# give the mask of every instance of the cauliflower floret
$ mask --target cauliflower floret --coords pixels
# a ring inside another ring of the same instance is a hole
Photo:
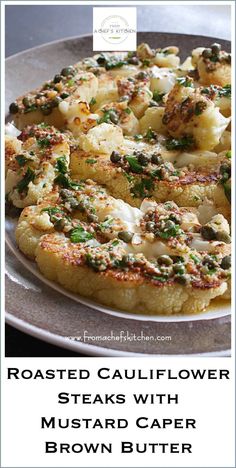
[[[162,120],[164,113],[164,107],[149,107],[146,111],[144,115],[140,120],[140,130],[142,134],[146,134],[146,133],[150,127],[155,131],[162,134],[166,134],[166,128],[162,121]]]
[[[175,83],[176,79],[176,77],[175,73],[167,68],[161,68],[161,69],[155,66],[154,65],[151,69],[151,70],[150,88],[153,93],[156,91],[161,94],[165,94],[169,92],[173,87]]]
[[[188,135],[192,136],[198,149],[207,150],[211,150],[219,143],[220,139],[230,120],[226,118],[220,113],[219,108],[215,107],[214,103],[204,95],[197,89],[193,88],[191,79],[187,77],[185,78],[180,78],[178,82],[171,91],[168,96],[165,111],[163,118],[163,122],[171,136],[178,138]]]
[[[93,73],[89,72],[84,73],[86,72],[79,71],[75,76],[73,79],[73,85],[75,84],[76,85],[74,91],[73,89],[72,95],[68,98],[67,98],[70,102],[71,97],[79,99],[81,101],[85,101],[89,103],[92,98],[97,96],[96,95],[98,90],[98,79]]]
[[[180,58],[174,53],[168,52],[171,48],[166,48],[161,51],[162,52],[157,52],[153,61],[154,64],[160,67],[175,68],[179,67],[180,62]]]
[[[103,153],[107,154],[111,154],[113,150],[116,150],[123,142],[123,134],[121,128],[117,126],[111,124],[103,123],[89,130],[88,134],[82,134],[79,139],[80,147],[86,152],[92,152],[101,154]]]
[[[42,198],[52,190],[54,180],[58,172],[57,163],[59,159],[63,169],[64,173],[68,170],[70,149],[66,136],[58,131],[53,127],[46,126],[42,125],[27,127],[22,133],[22,141],[14,137],[6,136],[6,178],[5,189],[8,200],[12,202],[14,206],[21,208],[37,203],[40,198]]]
[[[192,55],[192,63],[197,69],[199,76],[199,81],[201,84],[208,85],[213,84],[217,85],[224,86],[231,83],[231,55],[221,50],[220,44],[212,44],[211,48],[198,48],[193,50]]]
[[[101,108],[98,112],[98,116],[100,117],[101,121],[105,121],[107,123],[113,123],[119,125],[122,129],[124,135],[134,135],[139,133],[139,122],[131,109],[127,104],[127,100],[122,102],[114,102],[106,105]],[[99,124],[99,119],[98,122]]]
[[[110,72],[106,72],[98,76],[98,88],[95,100],[95,102],[92,108],[94,112],[95,110],[99,108],[106,103],[113,102],[117,100],[118,100],[118,90],[116,81]]]
[[[70,102],[62,101],[59,105],[59,109],[61,113],[65,116],[66,122],[66,127],[72,132],[74,136],[78,136],[82,133],[86,133],[89,129],[96,125],[97,120],[99,115],[91,113],[89,105],[85,102],[74,100]]]

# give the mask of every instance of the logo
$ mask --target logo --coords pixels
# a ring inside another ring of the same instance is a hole
[[[93,51],[132,51],[136,49],[136,8],[99,8],[95,7],[93,10]]]

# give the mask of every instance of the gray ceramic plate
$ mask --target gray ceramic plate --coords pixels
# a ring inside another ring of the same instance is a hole
[[[213,305],[210,310],[197,316],[157,317],[136,316],[109,309],[85,299],[71,294],[54,284],[44,279],[39,273],[33,262],[28,261],[17,249],[14,238],[14,220],[8,219],[6,225],[7,248],[6,253],[6,321],[21,330],[51,343],[89,355],[101,356],[160,355],[229,355],[231,330],[229,306],[222,302]],[[19,95],[39,85],[67,64],[71,64],[86,56],[92,55],[92,35],[59,41],[38,47],[13,56],[6,60],[6,108]],[[179,45],[182,58],[186,57],[194,47],[207,46],[218,39],[206,37],[164,33],[138,33],[138,42],[147,42],[153,47],[163,47],[167,45]],[[229,41],[219,40],[227,51],[230,47]]]

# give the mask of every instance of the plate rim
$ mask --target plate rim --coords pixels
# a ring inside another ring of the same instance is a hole
[[[75,352],[81,352],[88,356],[121,357],[169,357],[226,357],[231,356],[231,349],[219,351],[214,351],[205,353],[183,354],[154,354],[136,353],[128,351],[122,351],[111,348],[106,348],[67,339],[60,335],[53,333],[31,324],[15,316],[6,310],[5,311],[5,319],[6,323],[23,332],[29,335],[64,349],[68,349]],[[22,50],[5,58],[5,62],[6,64],[19,57],[25,54],[58,44],[84,38],[93,38],[93,34],[86,34],[69,36],[58,39],[34,46],[30,48]],[[176,32],[162,31],[138,31],[138,33],[143,33],[181,36],[194,37],[200,37],[203,39],[210,39],[214,37],[208,36],[197,34],[188,34]],[[230,39],[219,38],[218,39],[228,43],[230,46],[232,42]],[[7,237],[5,232],[5,239],[8,247],[13,248],[8,245],[12,243],[6,240]],[[7,117],[6,111],[4,116]],[[148,320],[151,321],[151,316]],[[14,252],[12,253],[16,256]]]
[[[214,351],[206,353],[193,353],[185,354],[187,353],[171,354],[153,354],[138,353],[127,351],[116,350],[112,348],[106,348],[67,339],[60,335],[53,333],[31,324],[17,317],[6,311],[5,312],[5,317],[6,323],[12,326],[18,330],[26,333],[29,335],[64,349],[68,349],[75,352],[81,352],[85,354],[85,356],[102,357],[144,357],[142,358],[151,357],[159,358],[200,357],[231,357],[231,349],[219,351]]]
[[[71,36],[67,36],[61,39],[57,39],[53,41],[46,42],[33,47],[31,47],[10,55],[5,58],[5,62],[7,62],[11,60],[12,59],[16,58],[20,55],[26,53],[34,51],[32,50],[37,50],[42,48],[67,41],[86,38],[93,38],[93,35],[88,33],[88,34],[77,35]],[[150,34],[161,34],[165,35],[165,34],[182,36],[193,37],[200,37],[204,39],[210,39],[214,37],[212,36],[208,36],[197,34],[190,34],[174,32],[162,31],[138,31],[138,35],[139,33]],[[218,38],[218,39],[229,43],[229,44],[233,44],[231,40],[222,38]]]

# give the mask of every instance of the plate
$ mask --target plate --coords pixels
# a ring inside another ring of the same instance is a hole
[[[63,288],[45,279],[38,270],[35,264],[18,251],[15,241],[14,234],[16,221],[7,217],[6,226],[6,321],[21,330],[51,343],[89,355],[103,356],[162,355],[230,355],[230,306],[224,301],[215,302],[207,311],[197,315],[162,317],[128,314],[119,310],[115,310],[68,292]],[[81,36],[51,43],[14,55],[6,60],[6,108],[19,95],[38,86],[65,65],[72,64],[84,57],[92,55],[92,36]],[[217,39],[208,37],[166,33],[138,33],[138,42],[147,42],[153,47],[163,47],[167,45],[179,45],[182,58],[186,57],[194,47],[208,46]],[[230,48],[230,42],[218,39],[226,50]]]

